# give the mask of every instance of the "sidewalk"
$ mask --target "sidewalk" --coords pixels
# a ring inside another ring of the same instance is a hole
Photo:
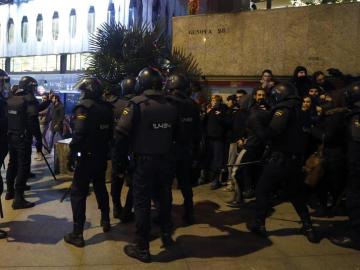
[[[70,185],[70,178],[60,177],[58,183],[53,180],[43,161],[33,162],[33,170],[37,177],[28,181],[32,188],[27,194],[29,200],[36,202],[36,207],[24,210],[12,210],[10,201],[5,201],[2,195],[5,219],[0,220],[0,228],[8,231],[9,236],[7,240],[0,240],[0,268],[66,269],[81,269],[85,268],[102,269],[164,269],[168,270],[193,269],[236,270],[249,269],[253,270],[272,269],[280,270],[285,269],[347,269],[360,270],[360,252],[334,246],[325,238],[318,245],[309,243],[298,231],[300,227],[295,212],[288,203],[277,206],[274,214],[268,220],[267,227],[271,235],[269,240],[260,239],[247,231],[245,223],[252,215],[251,203],[243,209],[231,209],[223,202],[229,199],[230,193],[221,190],[211,191],[207,185],[194,188],[197,224],[187,227],[182,227],[181,193],[175,189],[173,215],[176,229],[174,234],[175,244],[170,250],[164,250],[161,246],[158,228],[154,224],[153,229],[154,240],[150,244],[154,263],[144,264],[126,256],[121,249],[132,240],[134,231],[133,224],[122,225],[116,219],[111,219],[112,229],[110,233],[104,234],[100,226],[100,214],[93,192],[87,199],[87,222],[84,237],[87,245],[82,249],[65,244],[62,236],[72,229],[72,216],[69,198],[62,203],[58,202],[66,188]],[[315,223],[321,225],[321,231],[325,236],[333,224],[344,229],[345,216],[335,220],[317,219]]]

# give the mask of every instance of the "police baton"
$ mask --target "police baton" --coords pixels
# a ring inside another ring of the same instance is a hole
[[[259,160],[257,161],[245,162],[237,164],[228,164],[225,166],[230,167],[240,167],[249,165],[263,163],[263,160]]]
[[[2,206],[1,197],[0,198],[0,217],[3,218],[4,218],[3,210]]]
[[[58,181],[55,175],[48,162],[43,152],[41,150],[40,152],[41,154],[44,159],[45,162],[47,166],[55,181]]]

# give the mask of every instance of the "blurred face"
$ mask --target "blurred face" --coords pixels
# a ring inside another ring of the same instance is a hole
[[[227,106],[230,108],[234,106],[234,101],[232,100],[227,100]]]
[[[311,107],[311,98],[309,97],[305,97],[303,100],[302,106],[302,110],[305,111],[309,110]]]
[[[327,95],[325,97],[325,101],[327,102],[331,102],[333,100],[331,96]]]
[[[318,89],[314,88],[311,89],[310,88],[308,94],[311,96],[318,96],[319,94]]]
[[[257,103],[261,103],[260,102],[265,100],[266,96],[266,92],[263,90],[257,90],[255,96],[255,100]]]
[[[211,106],[214,107],[220,105],[220,101],[216,99],[217,98],[213,96],[211,99]]]
[[[298,78],[303,77],[307,76],[306,75],[305,71],[299,71],[297,74],[297,76]]]
[[[262,80],[265,82],[270,82],[272,79],[272,75],[270,73],[266,72],[262,75]]]
[[[323,74],[319,74],[316,78],[316,83],[318,83],[320,85],[324,84],[325,80],[325,76]]]
[[[237,93],[236,96],[238,103],[244,95],[243,93]]]

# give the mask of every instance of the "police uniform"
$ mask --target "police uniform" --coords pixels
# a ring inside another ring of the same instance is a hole
[[[25,76],[19,81],[19,88],[8,98],[8,107],[7,111],[8,117],[8,131],[9,151],[10,157],[6,177],[7,185],[8,189],[6,199],[12,199],[14,190],[15,188],[15,198],[12,207],[17,209],[33,207],[36,204],[28,202],[24,199],[24,192],[26,189],[26,184],[30,171],[32,138],[36,137],[36,147],[38,152],[41,152],[42,147],[41,134],[38,117],[38,104],[34,96],[33,92],[37,85],[36,80],[31,77]]]
[[[179,115],[179,138],[176,139],[175,151],[176,161],[176,177],[184,199],[184,214],[183,218],[186,223],[191,224],[194,222],[193,213],[193,203],[192,178],[193,151],[197,148],[200,142],[200,114],[199,109],[193,100],[188,97],[184,91],[175,90],[168,98],[171,102],[175,104],[178,109]]]
[[[114,218],[119,218],[125,223],[131,220],[131,213],[133,205],[132,187],[131,183],[129,186],[129,190],[127,194],[126,201],[124,209],[122,208],[121,201],[121,192],[124,182],[125,176],[120,173],[120,166],[118,158],[116,154],[116,147],[114,146],[111,150],[112,171],[111,174],[111,193],[113,205],[113,214]],[[113,105],[114,121],[114,125],[116,125],[129,101],[135,95],[129,94],[120,97],[113,95],[109,102]],[[129,169],[127,160],[122,162],[126,162],[125,166]]]
[[[312,227],[309,213],[306,204],[306,198],[302,192],[303,188],[302,176],[303,152],[303,133],[299,119],[301,102],[299,98],[295,95],[295,89],[290,85],[280,84],[274,87],[278,89],[283,95],[272,111],[272,115],[266,135],[271,152],[270,158],[264,168],[256,188],[256,219],[255,224],[248,226],[251,231],[266,236],[265,223],[269,208],[271,207],[271,195],[277,188],[281,182],[285,182],[288,192],[288,196],[303,224],[303,231],[310,242],[318,242]]]
[[[8,74],[4,71],[0,69],[0,166],[2,167],[3,163],[8,151],[7,134],[7,103],[5,97],[4,99],[3,93],[5,89],[5,84],[8,83],[9,79]],[[1,196],[3,192],[3,180],[0,171],[0,199],[1,201]],[[7,234],[4,230],[0,230],[0,239],[6,238]]]
[[[83,91],[84,96],[79,103],[74,109],[74,122],[73,137],[70,146],[69,162],[68,167],[72,167],[75,159],[77,160],[70,194],[74,225],[73,232],[65,235],[64,240],[69,243],[79,247],[84,246],[83,233],[84,224],[86,220],[86,200],[90,182],[92,182],[98,206],[101,211],[101,224],[104,232],[110,231],[109,204],[109,199],[105,183],[105,176],[109,146],[113,133],[113,113],[111,105],[107,102],[101,100],[101,85],[96,79],[87,79],[79,86],[79,90]],[[99,91],[99,93],[93,96],[91,95],[93,91]]]
[[[352,248],[360,250],[360,82],[356,82],[349,87],[345,92],[346,96],[347,106],[350,111],[347,116],[347,129],[348,135],[347,139],[348,153],[347,152],[348,166],[347,185],[346,194],[346,207],[350,222],[351,228],[346,235],[338,237],[331,237],[330,241],[335,244],[344,247]]]

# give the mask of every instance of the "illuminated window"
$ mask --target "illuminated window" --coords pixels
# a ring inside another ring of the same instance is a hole
[[[71,38],[74,38],[76,35],[76,13],[75,9],[71,9],[70,15],[69,18],[69,34]]]
[[[0,69],[5,70],[5,66],[6,58],[0,58]]]
[[[41,41],[43,37],[43,19],[42,14],[38,14],[37,16],[36,23],[36,35],[37,41]]]
[[[7,25],[7,41],[9,44],[13,42],[14,38],[14,22],[12,18],[9,18]]]
[[[55,11],[52,18],[52,34],[53,40],[58,40],[59,34],[59,15],[57,11]]]
[[[23,16],[21,24],[21,38],[23,43],[26,43],[28,38],[28,20],[27,16]]]
[[[88,23],[87,25],[88,33],[93,33],[95,30],[95,11],[94,6],[90,6],[88,14]]]
[[[115,23],[115,10],[114,5],[113,3],[109,3],[108,7],[107,16],[107,23],[110,25],[114,25]]]
[[[130,27],[134,25],[135,23],[135,18],[136,6],[136,2],[135,0],[131,0],[129,7],[129,12],[128,27]]]
[[[43,56],[39,56],[17,57],[12,57],[11,60],[11,72],[55,72],[60,70],[60,55],[44,55]]]
[[[84,71],[88,66],[88,58],[89,54],[87,53],[81,53],[76,54],[68,54],[67,57],[67,70],[70,71]]]

